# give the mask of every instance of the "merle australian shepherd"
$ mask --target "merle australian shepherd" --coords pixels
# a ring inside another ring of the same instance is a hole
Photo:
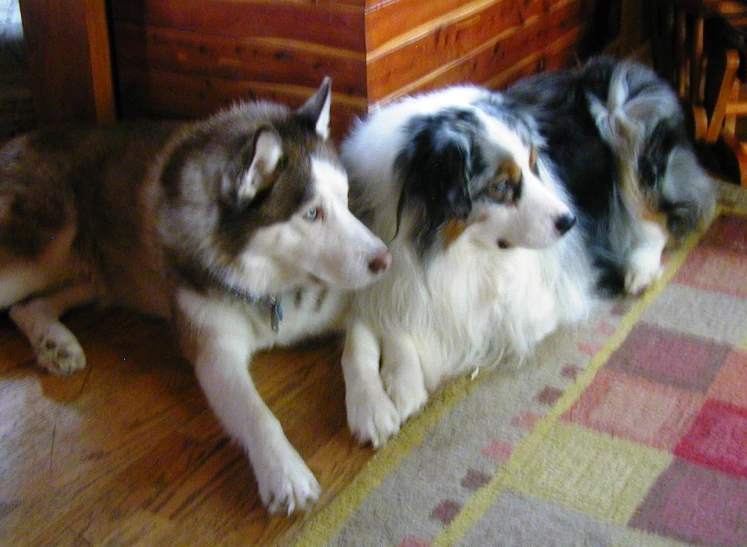
[[[685,130],[682,110],[672,89],[647,68],[632,62],[596,57],[579,70],[544,74],[521,81],[503,94],[476,87],[456,87],[408,98],[385,107],[358,123],[344,144],[342,157],[350,176],[355,210],[379,237],[390,243],[393,265],[383,280],[356,293],[343,356],[348,422],[358,439],[379,446],[399,430],[401,423],[423,406],[429,394],[448,378],[510,359],[521,361],[541,339],[560,326],[582,320],[600,296],[642,293],[660,276],[662,253],[668,242],[679,240],[711,217],[715,204],[715,184],[698,163]]]

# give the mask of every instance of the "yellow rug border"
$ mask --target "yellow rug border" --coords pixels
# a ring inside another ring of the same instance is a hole
[[[422,412],[409,420],[403,427],[402,431],[372,456],[358,475],[346,486],[328,504],[312,514],[291,540],[291,544],[297,547],[317,547],[325,544],[339,531],[365,500],[399,464],[402,459],[423,442],[426,435],[448,411],[464,398],[482,379],[490,375],[485,373],[473,381],[468,376],[453,382],[436,395]],[[530,435],[518,445],[509,462],[518,456],[531,437],[545,433],[563,412],[567,409],[591,382],[596,372],[622,342],[643,313],[658,297],[674,276],[690,252],[705,234],[710,224],[688,238],[682,246],[674,252],[660,280],[636,302],[634,306],[622,320],[616,332],[601,351],[596,354],[577,381],[535,427]],[[477,492],[452,523],[432,541],[432,547],[455,544],[479,520],[502,491],[505,464],[488,485]],[[746,215],[741,211],[728,207],[719,206],[713,220],[724,214]]]
[[[476,493],[462,509],[455,519],[431,542],[431,547],[454,545],[468,533],[494,503],[498,496],[504,492],[508,476],[507,470],[523,463],[527,458],[531,458],[531,448],[539,437],[544,437],[554,425],[562,414],[566,412],[591,383],[599,370],[628,336],[635,325],[649,308],[658,298],[674,277],[690,253],[702,239],[715,220],[723,215],[731,215],[746,216],[743,212],[730,208],[719,206],[710,223],[689,236],[683,244],[670,255],[670,259],[660,279],[637,301],[621,321],[616,331],[601,350],[594,355],[587,366],[574,385],[565,392],[555,405],[535,426],[530,434],[520,442],[507,462],[498,471],[490,483]]]
[[[482,374],[474,380],[468,377],[459,378],[437,393],[428,403],[424,410],[406,422],[401,431],[383,447],[376,452],[350,484],[344,487],[333,500],[310,516],[309,520],[303,525],[290,543],[296,547],[315,547],[326,544],[344,525],[370,493],[397,467],[402,459],[423,442],[426,435],[452,407],[467,396],[470,391],[489,374]]]

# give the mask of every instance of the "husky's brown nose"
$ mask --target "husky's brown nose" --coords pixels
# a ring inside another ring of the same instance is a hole
[[[574,226],[576,222],[576,218],[574,214],[569,212],[569,213],[560,216],[555,219],[555,226],[560,235],[564,235],[566,233]]]
[[[391,256],[388,251],[384,251],[379,253],[370,261],[368,265],[369,271],[374,274],[378,274],[382,272],[388,268],[391,263]]]

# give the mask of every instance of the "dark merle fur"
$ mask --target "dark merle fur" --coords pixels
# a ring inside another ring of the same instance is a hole
[[[477,141],[483,125],[470,110],[453,108],[431,115],[415,116],[404,129],[411,136],[395,160],[395,170],[403,185],[398,205],[398,222],[405,204],[422,208],[423,213],[417,217],[418,224],[413,230],[416,248],[421,256],[432,246],[437,230],[451,219],[466,219],[472,208],[472,194],[470,183],[474,176],[486,168]]]
[[[611,80],[619,62],[606,56],[592,59],[584,68],[575,71],[549,72],[522,80],[509,89],[503,96],[511,107],[529,112],[545,142],[544,152],[553,162],[557,173],[573,199],[579,218],[579,226],[586,235],[595,262],[600,269],[599,288],[604,293],[619,294],[624,288],[624,258],[610,240],[610,216],[618,178],[616,156],[611,145],[602,138],[589,107],[589,96],[594,96],[603,104],[607,103]],[[696,162],[685,128],[683,113],[677,104],[675,94],[670,90],[673,105],[667,115],[657,120],[648,120],[637,167],[642,191],[655,197],[655,206],[668,216],[668,229],[676,236],[681,236],[694,228],[700,218],[698,191],[688,192],[684,187],[670,194],[661,187],[670,156],[676,147],[686,151],[684,161]],[[630,72],[626,80],[630,100],[661,92],[668,85],[647,68],[640,66]]]
[[[493,199],[484,187],[494,173],[487,173],[493,166],[488,165],[483,149],[486,129],[474,112],[467,108],[451,107],[433,114],[414,116],[402,130],[410,136],[395,160],[395,172],[403,185],[398,205],[398,226],[404,206],[421,208],[422,214],[415,215],[416,221],[412,234],[417,252],[422,257],[435,244],[437,231],[452,219],[464,220],[469,216],[474,200]],[[521,138],[529,147],[535,141],[530,120],[522,112],[508,110],[497,97],[488,97],[474,105],[503,123]],[[519,199],[521,191],[520,186],[515,188],[513,198]]]

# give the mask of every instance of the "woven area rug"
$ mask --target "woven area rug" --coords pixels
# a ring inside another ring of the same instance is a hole
[[[406,425],[400,435],[379,451],[355,481],[309,520],[296,537],[296,545],[390,545],[410,547],[445,545],[493,546],[660,545],[693,544],[747,546],[747,193],[736,187],[724,187],[718,216],[705,234],[698,234],[669,256],[664,278],[641,299],[605,303],[592,320],[573,331],[560,332],[542,345],[533,362],[516,371],[494,371],[456,382],[437,395],[425,411]]]

